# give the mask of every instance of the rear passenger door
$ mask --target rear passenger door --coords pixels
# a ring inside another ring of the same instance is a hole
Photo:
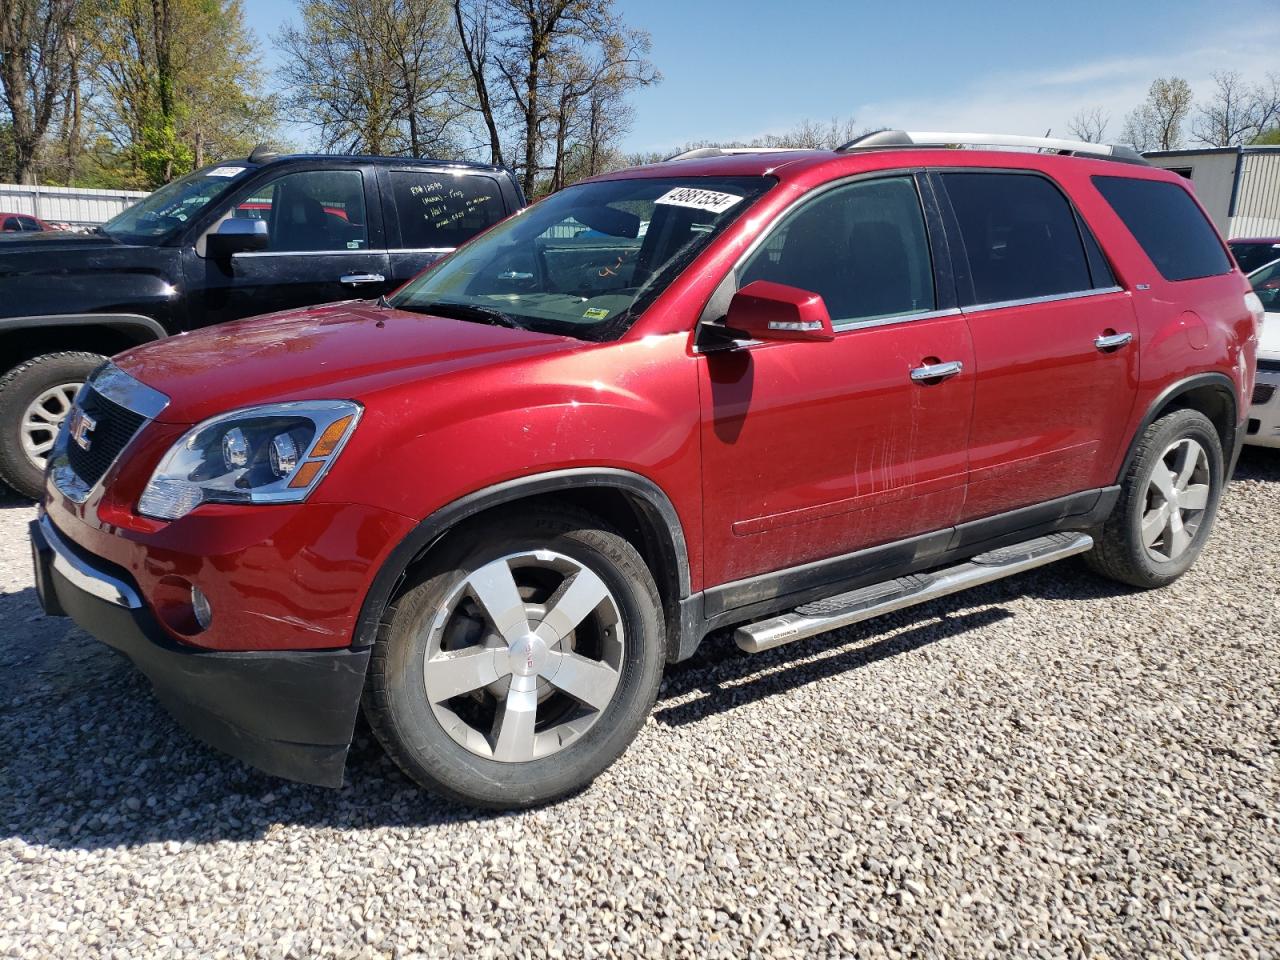
[[[936,269],[929,240],[944,243],[935,215],[928,228],[918,181],[911,173],[857,180],[820,189],[780,220],[724,283],[738,288],[765,279],[821,294],[832,319],[836,338],[828,343],[762,342],[700,356],[705,578],[712,585],[738,580],[952,527],[963,504],[973,384],[971,343],[946,270],[945,244]],[[913,370],[947,364],[938,378],[922,379]]]
[[[1119,287],[1095,239],[1060,188],[1047,177],[1032,171],[964,171],[934,173],[941,194],[949,200],[948,220],[957,273],[958,296],[973,338],[976,363],[975,404],[969,440],[969,488],[961,520],[987,517],[1114,483],[1107,474],[1114,452],[1123,441],[1138,384],[1138,328],[1130,295]]]
[[[477,234],[502,219],[517,207],[504,193],[500,175],[446,168],[425,170],[420,168],[385,166],[379,168],[384,217],[388,225],[390,286],[394,289]]]

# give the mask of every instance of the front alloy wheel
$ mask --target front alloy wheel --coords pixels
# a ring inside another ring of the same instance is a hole
[[[573,743],[595,724],[612,699],[619,682],[625,647],[619,605],[601,578],[570,556],[543,550],[501,557],[468,574],[452,591],[431,625],[423,671],[426,694],[437,720],[453,740],[476,755],[502,762],[523,762],[549,756]]]
[[[665,655],[662,609],[653,578],[634,546],[598,519],[575,510],[519,507],[457,529],[415,570],[385,616],[371,655],[363,706],[370,725],[387,752],[408,775],[427,788],[478,806],[516,808],[546,802],[584,787],[618,757],[636,735],[655,699]]]

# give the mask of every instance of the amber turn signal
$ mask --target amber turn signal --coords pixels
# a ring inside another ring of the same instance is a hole
[[[332,454],[347,430],[354,416],[349,415],[334,421],[328,426],[317,440],[310,453],[311,457],[326,457]],[[290,483],[294,486],[299,484]]]

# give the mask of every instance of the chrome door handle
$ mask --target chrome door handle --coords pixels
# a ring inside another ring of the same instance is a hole
[[[918,383],[923,382],[943,380],[961,373],[964,365],[959,361],[946,362],[926,365],[911,369],[910,374],[911,380]]]
[[[1093,341],[1096,348],[1103,351],[1115,349],[1126,345],[1131,342],[1133,338],[1133,334],[1128,332],[1106,335],[1100,335]]]
[[[380,274],[349,274],[341,277],[339,282],[345,285],[357,285],[373,283],[380,283],[385,281],[385,277]]]

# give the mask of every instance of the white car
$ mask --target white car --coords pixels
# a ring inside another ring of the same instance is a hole
[[[1245,443],[1280,448],[1280,259],[1276,259],[1247,275],[1255,293],[1260,299],[1266,312],[1260,336],[1258,352],[1256,385],[1253,394]]]

